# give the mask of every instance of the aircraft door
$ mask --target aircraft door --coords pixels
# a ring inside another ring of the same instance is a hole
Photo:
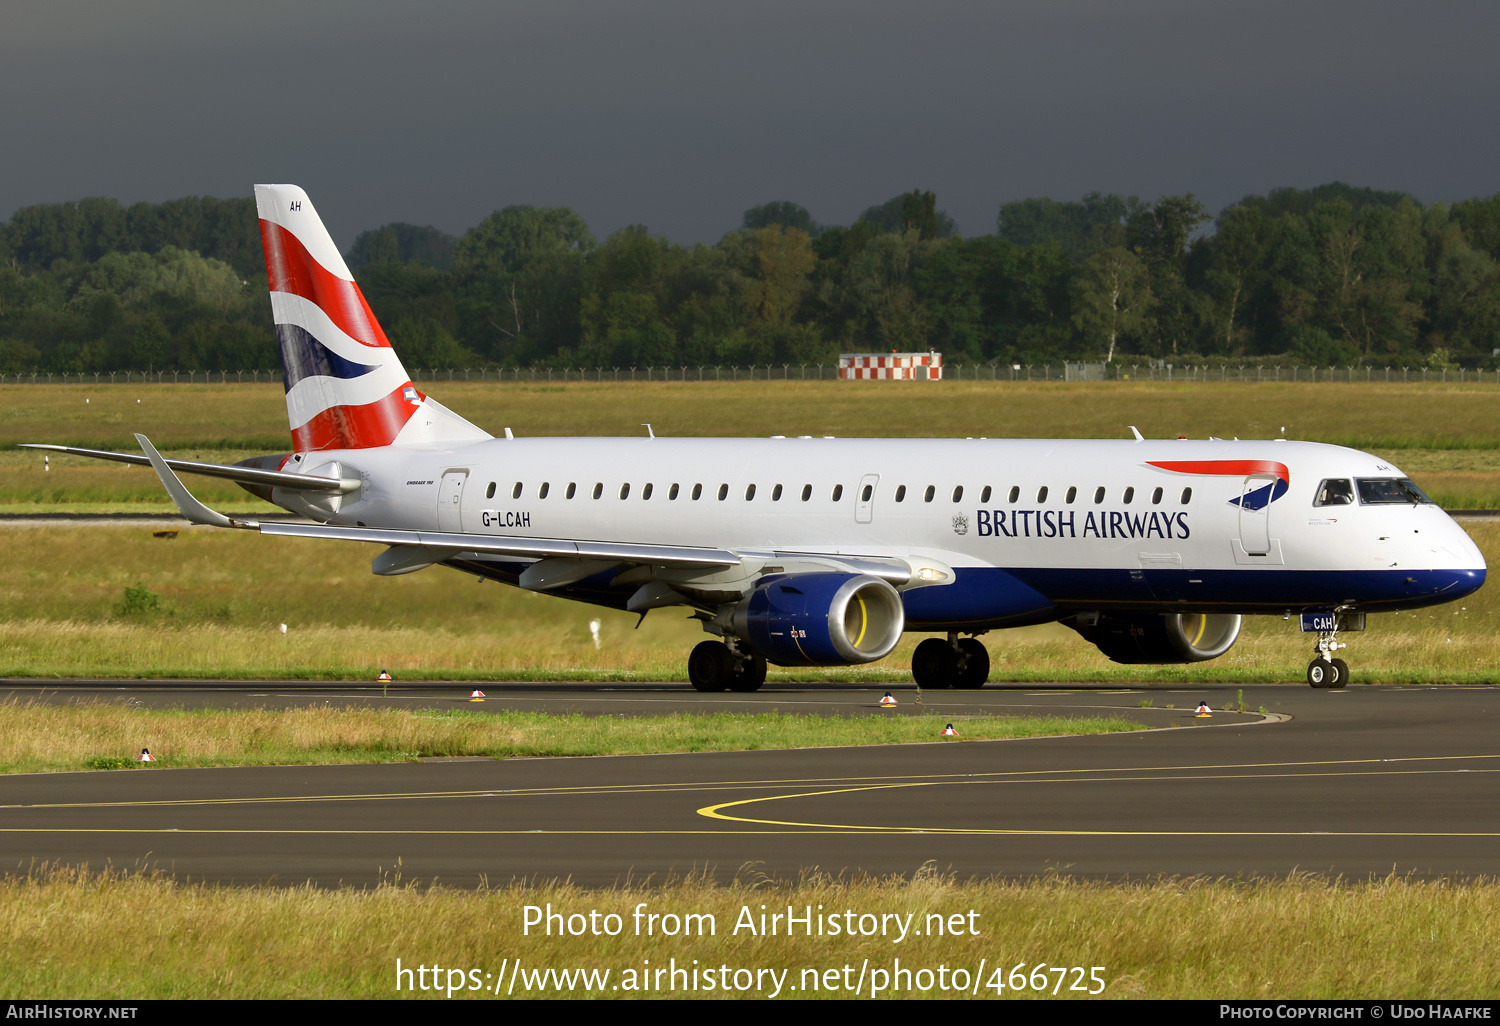
[[[1278,479],[1275,475],[1258,475],[1248,476],[1243,482],[1240,501],[1239,521],[1241,542],[1247,555],[1265,556],[1270,552],[1269,527],[1270,499]]]
[[[872,522],[874,498],[879,478],[879,474],[867,474],[861,479],[856,497],[857,502],[856,511],[856,522],[862,524],[868,524]]]
[[[468,469],[446,471],[442,478],[438,499],[438,530],[445,532],[461,532],[461,498],[468,474]]]

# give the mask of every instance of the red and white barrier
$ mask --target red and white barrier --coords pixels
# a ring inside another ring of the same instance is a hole
[[[937,352],[907,353],[892,352],[888,354],[869,353],[865,354],[841,354],[839,360],[839,378],[845,380],[940,380],[942,376],[942,354]]]

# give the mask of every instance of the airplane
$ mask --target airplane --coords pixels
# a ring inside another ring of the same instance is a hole
[[[923,688],[982,688],[991,666],[981,635],[996,629],[1059,622],[1119,663],[1191,663],[1220,657],[1237,641],[1245,614],[1295,614],[1316,640],[1306,679],[1315,688],[1342,688],[1350,677],[1338,633],[1363,630],[1368,612],[1412,609],[1457,600],[1483,586],[1487,565],[1469,536],[1399,469],[1375,456],[1340,446],[1285,440],[1166,439],[1075,440],[757,438],[543,438],[493,437],[419,390],[406,372],[304,191],[293,185],[255,186],[294,452],[225,465],[161,457],[147,437],[136,435],[144,455],[45,445],[34,447],[153,467],[183,516],[193,523],[276,535],[379,543],[373,574],[394,576],[441,565],[525,589],[638,613],[681,606],[711,635],[688,655],[688,678],[698,691],[756,691],[768,665],[851,666],[885,658],[906,631],[937,633],[915,647],[911,674]],[[227,478],[310,523],[226,516],[201,504],[181,482],[179,471]]]

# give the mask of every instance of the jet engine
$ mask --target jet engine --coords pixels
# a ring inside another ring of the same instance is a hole
[[[1236,642],[1243,619],[1237,614],[1180,613],[1172,614],[1129,616],[1084,614],[1064,622],[1115,662],[1130,664],[1155,663],[1185,663],[1209,660],[1223,655]]]
[[[773,664],[788,666],[843,665],[872,662],[889,654],[900,639],[906,621],[901,596],[889,582],[867,574],[827,573],[799,573],[767,578],[733,609],[729,618],[728,629]]]

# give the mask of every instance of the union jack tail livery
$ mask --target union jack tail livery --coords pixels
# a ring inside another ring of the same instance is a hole
[[[255,189],[274,317],[282,361],[291,434],[296,450],[362,449],[392,445],[481,440],[491,437],[418,391],[376,319],[304,190],[294,185],[256,185]]]

